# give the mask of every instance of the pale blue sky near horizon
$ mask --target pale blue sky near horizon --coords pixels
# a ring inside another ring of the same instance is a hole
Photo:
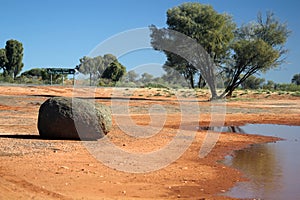
[[[73,68],[79,64],[79,59],[88,54],[99,44],[104,41],[113,36],[132,29],[149,27],[149,25],[153,24],[159,27],[166,27],[166,11],[170,8],[177,6],[185,2],[196,2],[212,5],[216,11],[230,14],[238,25],[255,20],[258,12],[266,13],[268,11],[274,12],[281,22],[287,22],[289,28],[292,32],[286,46],[289,50],[287,57],[287,62],[275,70],[270,71],[260,76],[268,80],[273,80],[279,83],[289,83],[293,75],[300,72],[298,61],[300,57],[300,49],[299,45],[300,37],[300,13],[296,1],[247,0],[243,1],[239,0],[209,0],[197,1],[175,0],[112,0],[108,1],[90,0],[83,1],[77,0],[54,0],[50,1],[44,0],[28,0],[24,1],[14,0],[0,0],[0,48],[4,48],[6,40],[15,39],[23,43],[24,49],[24,70],[39,67],[56,67]],[[120,60],[129,70],[138,66],[150,63],[164,63],[166,57],[161,53],[150,51],[138,52],[122,56]]]

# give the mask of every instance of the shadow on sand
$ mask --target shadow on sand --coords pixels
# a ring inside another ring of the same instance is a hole
[[[64,138],[46,138],[42,137],[39,135],[22,135],[17,134],[13,135],[0,135],[0,138],[8,138],[17,139],[34,140],[64,140],[77,141],[81,141],[80,139],[76,139]],[[93,141],[95,140],[84,139],[84,141]]]

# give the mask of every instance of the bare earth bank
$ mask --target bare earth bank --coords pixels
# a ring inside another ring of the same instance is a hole
[[[196,134],[191,145],[178,160],[159,170],[147,173],[126,173],[106,166],[96,159],[90,154],[81,141],[43,140],[38,137],[37,120],[39,106],[50,96],[74,96],[73,88],[56,86],[51,87],[41,86],[0,86],[0,199],[172,199],[176,198],[187,199],[232,199],[221,195],[236,183],[245,179],[239,171],[225,166],[218,161],[235,150],[243,148],[255,143],[276,142],[278,138],[232,133],[222,133],[212,151],[204,158],[199,158],[198,153],[208,132],[202,130],[191,130]],[[115,115],[113,129],[107,137],[118,147],[130,152],[146,153],[161,149],[172,140],[182,122],[180,110],[180,104],[185,101],[178,102],[176,96],[166,95],[161,90],[144,88],[133,91],[129,89],[123,90],[123,98],[127,97],[130,109],[130,116],[137,125],[148,125],[151,121],[147,111],[153,105],[160,105],[167,111],[166,120],[160,132],[152,137],[143,139],[139,139],[128,136],[118,127],[122,124],[122,120],[117,121]],[[225,125],[236,126],[248,123],[264,123],[300,125],[300,98],[283,95],[248,94],[248,96],[236,101],[227,101],[226,106]],[[196,123],[202,126],[208,126],[213,115],[206,108],[212,105],[206,101],[207,97],[199,95],[193,103],[199,106],[201,112],[200,116],[191,116],[190,124],[185,121],[183,125],[188,126]],[[98,102],[112,106],[116,105],[109,98],[115,94],[112,88],[99,88],[94,94]],[[83,87],[81,92],[77,92],[75,96],[88,96]],[[156,95],[159,91],[162,95]]]

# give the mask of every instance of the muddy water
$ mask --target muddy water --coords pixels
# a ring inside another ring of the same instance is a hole
[[[246,182],[240,182],[228,192],[224,194],[227,196],[245,199],[273,199],[277,200],[286,199],[300,199],[300,126],[273,125],[267,124],[260,124],[258,125],[247,125],[239,128],[241,132],[280,137],[286,140],[273,143],[254,145],[246,149],[235,151],[233,156],[227,156],[224,161],[225,164],[241,170],[250,181]]]

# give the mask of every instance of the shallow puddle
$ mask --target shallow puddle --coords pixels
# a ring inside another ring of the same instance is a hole
[[[253,134],[259,134],[269,136],[274,136],[286,139],[285,140],[273,143],[254,145],[246,149],[235,151],[233,156],[227,156],[223,162],[228,165],[238,169],[242,171],[250,181],[239,183],[224,195],[243,199],[300,199],[300,126],[273,125],[269,124],[252,124],[240,127],[235,127],[235,132],[239,132]]]

